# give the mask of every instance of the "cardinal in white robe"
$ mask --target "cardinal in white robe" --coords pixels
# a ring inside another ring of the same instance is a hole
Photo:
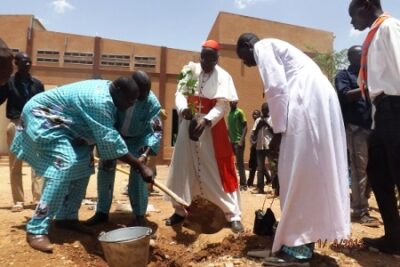
[[[191,62],[183,68],[176,94],[176,107],[181,119],[177,138],[168,176],[167,187],[174,192],[190,205],[194,196],[200,196],[215,204],[223,211],[228,222],[230,222],[232,231],[238,233],[244,230],[241,221],[241,213],[239,205],[238,183],[234,161],[234,155],[230,144],[224,116],[229,110],[229,102],[238,100],[236,90],[231,76],[223,69],[217,65],[219,45],[215,40],[209,40],[203,43],[201,54],[201,63],[195,63]],[[166,221],[167,225],[171,226],[182,222],[187,214],[186,210],[176,202],[172,201],[175,211],[173,215]],[[194,129],[194,135],[189,135],[189,126],[193,118],[197,121],[197,125]]]

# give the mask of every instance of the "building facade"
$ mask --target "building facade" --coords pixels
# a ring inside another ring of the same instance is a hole
[[[162,106],[166,109],[168,117],[165,122],[163,144],[158,158],[159,162],[168,163],[171,157],[177,132],[178,119],[174,106],[174,97],[176,89],[176,79],[183,65],[190,61],[199,61],[199,52],[181,50],[172,48],[108,39],[96,36],[86,36],[49,31],[33,16],[25,15],[0,15],[0,36],[14,52],[26,52],[32,57],[32,75],[41,80],[45,85],[46,90],[65,84],[87,79],[114,79],[122,75],[128,75],[134,70],[143,70],[150,74],[152,81],[152,90],[158,97]],[[221,43],[221,47],[219,64],[232,75],[239,95],[239,105],[247,114],[249,127],[252,126],[251,112],[255,109],[259,109],[263,101],[262,92],[262,83],[256,68],[246,68],[236,56],[235,45],[238,36],[244,32],[254,32],[261,38],[269,37],[278,38],[289,42],[308,54],[310,47],[322,53],[333,51],[333,34],[329,32],[239,15],[222,12],[217,16],[209,35],[203,39],[213,39]],[[5,134],[8,121],[5,116],[5,104],[0,107],[0,136],[5,136],[0,141],[0,154],[7,154],[7,147]],[[249,155],[246,151],[246,160]]]

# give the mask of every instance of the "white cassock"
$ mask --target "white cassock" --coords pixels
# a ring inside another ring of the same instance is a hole
[[[188,129],[190,121],[182,119],[179,126],[179,130],[168,174],[167,187],[177,194],[189,205],[195,195],[199,195],[219,206],[224,213],[228,221],[232,221],[241,220],[241,213],[239,205],[239,195],[238,190],[231,193],[225,193],[221,180],[214,152],[212,132],[210,127],[206,127],[197,143],[189,139]],[[195,95],[199,95],[209,99],[217,99],[216,105],[206,114],[197,114],[198,116],[203,117],[211,121],[213,126],[222,119],[229,110],[229,102],[238,100],[237,93],[231,77],[227,72],[217,65],[211,75],[205,80],[200,64],[191,62],[189,64],[199,81]],[[189,106],[186,97],[177,89],[175,103],[179,114]],[[174,201],[172,201],[176,213],[182,216],[186,215],[185,210],[178,204]],[[203,82],[203,87],[201,90],[202,80]]]
[[[311,59],[298,49],[286,42],[275,39],[265,39],[256,43],[254,49],[255,58],[264,84],[265,92],[275,133],[282,133],[278,166],[278,173],[280,185],[281,216],[273,244],[272,252],[279,251],[282,245],[292,247],[323,240],[333,241],[348,238],[351,230],[348,173],[345,132],[341,111],[336,92],[329,81],[319,68]]]

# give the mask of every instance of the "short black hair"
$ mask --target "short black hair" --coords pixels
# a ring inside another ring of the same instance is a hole
[[[380,0],[353,0],[352,2],[357,5],[361,5],[369,3],[373,6],[378,9],[382,9],[381,2]]]
[[[361,48],[362,50],[362,46],[360,45],[354,45],[350,47],[347,51],[347,58],[349,58],[351,54],[356,48]]]
[[[259,41],[259,40],[258,36],[253,33],[245,33],[241,34],[237,41],[236,51],[238,54],[239,49],[245,46],[246,43],[251,42],[255,42]]]
[[[139,87],[141,91],[149,91],[151,88],[151,80],[149,76],[146,72],[139,70],[138,71],[134,71],[132,75],[132,78],[136,83]]]
[[[112,84],[116,89],[125,94],[129,94],[130,92],[134,92],[137,96],[139,93],[139,88],[137,84],[133,79],[129,77],[122,76],[114,80]]]

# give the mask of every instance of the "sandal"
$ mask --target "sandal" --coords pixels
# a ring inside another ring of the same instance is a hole
[[[366,214],[359,219],[359,223],[362,225],[370,227],[379,227],[380,225],[379,220]]]
[[[11,212],[19,212],[23,211],[24,207],[23,202],[16,202],[11,208]]]

